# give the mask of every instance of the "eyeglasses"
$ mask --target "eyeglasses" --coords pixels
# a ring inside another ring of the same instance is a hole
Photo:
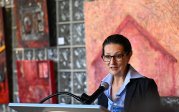
[[[103,61],[108,62],[110,62],[113,57],[116,61],[121,61],[123,57],[125,54],[115,54],[114,56],[108,55],[103,55],[102,57]]]

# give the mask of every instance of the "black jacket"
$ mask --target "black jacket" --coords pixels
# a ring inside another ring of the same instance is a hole
[[[124,105],[124,111],[127,112],[153,112],[157,110],[159,108],[160,104],[160,97],[158,91],[157,86],[153,79],[145,78],[137,78],[135,79],[131,79],[127,86],[125,87],[127,88],[126,93]],[[98,100],[98,104],[102,106],[107,108],[108,106],[108,100],[105,94],[103,92],[103,94],[99,96]]]

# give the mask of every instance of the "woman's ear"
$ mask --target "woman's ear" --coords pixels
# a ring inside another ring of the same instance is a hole
[[[127,57],[127,58],[128,63],[132,55],[132,51],[128,53],[126,57]]]
[[[132,51],[130,52],[129,52],[128,56],[131,57],[133,53]]]

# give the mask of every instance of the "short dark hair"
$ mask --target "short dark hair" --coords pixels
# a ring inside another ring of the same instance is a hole
[[[107,45],[112,43],[122,45],[124,48],[125,53],[128,55],[132,50],[131,44],[129,40],[124,36],[119,34],[115,34],[108,36],[104,41],[102,45],[102,57],[104,54],[104,47]]]

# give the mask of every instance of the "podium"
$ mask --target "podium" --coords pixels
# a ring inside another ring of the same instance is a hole
[[[103,107],[99,105],[84,105],[78,104],[80,105],[76,104],[44,104],[28,103],[9,103],[8,107],[9,106],[12,109],[18,112],[108,112],[108,110]]]

